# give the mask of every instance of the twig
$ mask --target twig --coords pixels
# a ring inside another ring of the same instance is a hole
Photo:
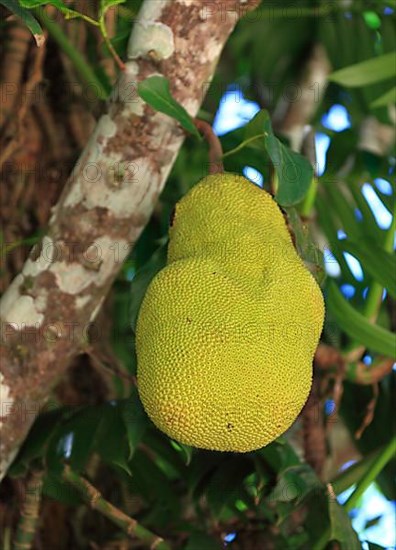
[[[3,38],[3,49],[1,71],[0,95],[1,99],[0,120],[0,130],[4,130],[3,126],[8,122],[11,113],[19,96],[20,87],[24,68],[31,41],[31,35],[26,26],[19,21],[10,21],[5,28],[5,35]],[[9,93],[10,86],[14,87],[13,93]]]
[[[220,141],[214,132],[212,126],[206,122],[202,120],[198,119],[194,119],[195,125],[199,131],[205,138],[209,146],[209,163],[210,161],[209,172],[211,174],[222,173],[224,172],[224,168],[222,160],[223,154],[222,146]]]
[[[59,25],[54,21],[50,19],[45,11],[37,9],[33,11],[40,21],[47,30],[50,35],[57,43],[60,48],[70,59],[81,78],[88,86],[92,86],[98,95],[98,99],[106,100],[108,96],[108,92],[104,87],[89,64],[85,60],[81,54],[70,41]]]
[[[67,464],[63,471],[63,479],[72,485],[78,492],[84,501],[88,503],[93,509],[99,512],[124,531],[131,538],[135,537],[148,545],[151,550],[170,550],[170,546],[161,538],[142,526],[134,519],[130,517],[107,501],[96,488],[85,479],[72,470]]]
[[[374,383],[372,387],[373,387],[373,396],[367,405],[365,415],[361,425],[355,433],[355,439],[359,440],[367,427],[371,424],[374,416],[374,413],[378,398],[379,394],[379,390],[378,383]]]
[[[348,380],[361,385],[371,385],[379,382],[393,370],[394,360],[390,358],[386,358],[380,362],[369,366],[361,362],[349,365],[346,373]]]
[[[345,376],[348,381],[361,385],[371,385],[380,381],[392,371],[394,363],[393,358],[385,358],[379,363],[368,366],[361,361],[356,363],[348,361],[348,356],[344,357],[340,351],[326,344],[320,343],[315,354],[315,366],[321,369],[326,370],[337,368],[341,363],[346,365]]]
[[[112,44],[109,36],[107,31],[105,18],[103,14],[99,21],[99,27],[104,40],[107,47],[115,61],[117,65],[121,71],[125,71],[126,67],[124,63],[119,56]]]
[[[102,358],[100,358],[97,350],[93,346],[89,346],[85,348],[84,347],[84,351],[90,358],[96,366],[115,376],[119,377],[126,380],[134,386],[137,386],[137,380],[135,376],[129,374],[124,372],[116,365],[112,362],[111,366],[108,366]]]
[[[302,413],[303,432],[304,444],[304,453],[306,461],[315,471],[321,478],[326,457],[326,446],[325,427],[322,415],[322,404],[318,378],[314,377],[311,393]]]
[[[11,140],[5,148],[0,156],[0,167],[4,164],[21,145],[22,135],[22,125],[28,110],[34,100],[34,96],[33,92],[38,84],[41,82],[43,75],[43,64],[46,51],[45,42],[42,47],[36,49],[32,69],[28,79],[22,88],[22,96],[23,100],[17,115],[17,121],[16,138]]]
[[[14,550],[29,550],[33,544],[39,517],[39,512],[43,482],[44,472],[41,470],[34,470],[31,474],[26,484],[25,491],[25,498],[23,503],[13,546]]]

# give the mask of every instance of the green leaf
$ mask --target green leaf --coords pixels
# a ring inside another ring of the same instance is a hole
[[[128,461],[131,459],[147,428],[148,424],[148,418],[144,410],[136,389],[134,389],[130,397],[127,399],[120,402],[121,416],[125,426],[129,449]]]
[[[339,84],[351,87],[357,87],[375,83],[383,80],[392,78],[394,75],[396,63],[396,52],[391,52],[372,59],[367,60],[334,72],[330,74],[329,79]]]
[[[162,246],[157,250],[156,250],[150,259],[136,274],[131,284],[131,312],[130,310],[132,327],[135,327],[139,310],[148,286],[155,275],[159,271],[166,265],[166,246]]]
[[[353,242],[346,240],[342,241],[344,250],[350,253],[359,260],[370,275],[379,283],[388,290],[390,295],[396,299],[396,257],[379,247],[376,242],[367,238],[362,242]]]
[[[126,436],[127,432],[125,423],[122,414],[123,410],[119,402],[110,402],[101,406],[101,417],[95,433],[91,435],[93,439],[92,451],[96,451],[103,460],[109,464],[113,464],[118,466],[131,475],[128,463],[130,455],[130,446]]]
[[[4,5],[8,9],[17,16],[22,19],[32,34],[35,40],[38,47],[44,44],[45,38],[42,29],[40,25],[30,12],[24,7],[22,2],[18,2],[15,0],[0,0],[0,4]]]
[[[303,199],[307,192],[314,174],[312,166],[307,159],[283,145],[281,141],[272,134],[266,137],[266,147],[269,155],[274,166],[278,182],[277,190],[275,196],[278,203],[284,206],[290,206],[298,203]]]
[[[138,92],[141,98],[148,104],[155,109],[177,120],[185,130],[201,139],[201,137],[194,123],[192,118],[187,112],[184,107],[175,100],[171,94],[168,80],[162,76],[152,76],[139,83],[138,88]]]
[[[353,308],[343,296],[334,282],[330,281],[328,285],[326,305],[338,324],[349,336],[373,351],[375,351],[388,357],[396,358],[395,339],[395,335],[389,331],[377,325],[370,323],[363,315]]]
[[[381,546],[369,541],[366,541],[366,542],[368,546],[369,550],[386,550],[386,548],[382,546]]]
[[[357,483],[370,469],[382,452],[384,448],[384,446],[366,456],[341,472],[334,478],[330,482],[336,495],[338,495]]]
[[[68,462],[75,471],[83,471],[91,454],[97,429],[100,423],[102,414],[102,410],[100,406],[86,406],[77,411],[69,418],[58,426],[50,440],[46,457],[48,469],[56,474],[60,474],[63,469],[64,462]]]
[[[68,506],[76,506],[81,504],[81,498],[78,492],[73,488],[71,484],[64,481],[57,475],[52,472],[48,472],[45,477],[43,484],[43,494]]]
[[[329,540],[335,540],[341,543],[341,548],[346,550],[361,550],[361,546],[356,533],[352,527],[351,522],[346,512],[343,508],[333,496],[328,496],[328,506],[330,522],[330,535]]]
[[[265,149],[265,138],[269,131],[272,132],[272,131],[269,113],[265,110],[260,110],[248,123],[244,128],[244,142],[248,142],[251,147],[262,150]]]
[[[185,550],[219,550],[224,546],[220,542],[203,532],[196,531],[189,537],[187,545],[185,546]]]
[[[275,487],[268,497],[271,502],[293,502],[295,506],[299,505],[311,491],[322,488],[322,484],[310,466],[306,464],[300,464],[302,465],[292,466],[280,472],[277,483]]]
[[[46,447],[51,437],[61,422],[62,417],[65,413],[65,409],[57,409],[39,415],[33,425],[17,456],[8,472],[9,475],[17,477],[27,469],[31,461],[44,455]]]
[[[101,0],[100,3],[99,14],[99,18],[101,18],[104,16],[108,9],[117,5],[119,5],[126,2],[126,0]]]
[[[396,86],[386,92],[370,104],[370,108],[375,108],[385,106],[396,102]]]
[[[193,453],[193,448],[187,445],[178,442],[173,440],[171,440],[171,444],[173,448],[177,450],[181,454],[186,465],[189,465],[191,461]]]
[[[234,504],[240,493],[242,482],[253,469],[254,463],[242,457],[233,457],[228,460],[223,462],[213,475],[208,485],[206,494],[209,507],[217,518],[220,515],[225,507]]]
[[[31,9],[39,7],[45,5],[51,5],[58,9],[62,13],[64,14],[66,19],[77,18],[82,17],[80,18],[86,19],[86,16],[78,11],[71,9],[61,0],[20,0],[20,4],[24,7]]]
[[[311,224],[308,224],[302,221],[295,207],[286,208],[289,225],[290,225],[293,231],[295,239],[295,244],[299,255],[303,260],[305,264],[320,285],[322,284],[326,276],[324,266],[323,253],[317,246],[311,233]]]

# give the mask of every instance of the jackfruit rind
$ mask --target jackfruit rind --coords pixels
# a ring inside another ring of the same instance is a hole
[[[136,332],[138,389],[144,408],[157,427],[173,439],[195,447],[223,451],[247,452],[268,444],[289,428],[303,407],[311,386],[313,356],[322,330],[324,307],[321,291],[295,250],[282,213],[270,195],[244,178],[233,174],[217,174],[203,179],[178,203],[170,233],[167,266],[155,276],[148,288],[139,313]]]

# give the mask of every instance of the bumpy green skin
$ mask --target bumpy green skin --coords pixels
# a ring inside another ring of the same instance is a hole
[[[140,310],[137,326],[138,388],[144,407],[156,426],[172,438],[188,445],[212,450],[246,452],[265,446],[289,428],[303,407],[311,386],[313,356],[322,330],[324,307],[321,291],[295,251],[281,211],[271,196],[242,177],[230,174],[208,176],[195,186],[177,205],[175,219],[170,231],[168,264],[151,282]]]

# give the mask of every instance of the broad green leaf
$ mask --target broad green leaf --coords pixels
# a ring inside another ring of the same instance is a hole
[[[79,18],[85,18],[84,14],[70,8],[61,0],[19,0],[21,5],[29,9],[37,8],[41,6],[47,5],[51,5],[58,9],[64,15],[66,19]]]
[[[341,242],[337,239],[337,233],[336,220],[334,220],[334,209],[329,210],[328,205],[327,198],[323,193],[323,189],[320,189],[316,197],[316,207],[321,227],[327,238],[332,253],[335,257],[340,266],[343,275],[347,281],[353,283],[355,280],[348,264],[342,252]],[[328,251],[324,250],[324,255],[326,255]]]
[[[380,56],[376,58],[367,60],[334,72],[330,74],[329,79],[339,84],[351,87],[357,87],[375,83],[387,79],[394,77],[396,62],[396,52],[392,52]]]
[[[382,447],[366,456],[338,474],[335,478],[332,479],[331,484],[336,495],[338,495],[357,483],[371,468],[378,457],[383,451],[384,447]]]
[[[396,258],[394,254],[390,254],[381,248],[373,241],[366,239],[361,242],[343,241],[343,249],[355,256],[363,265],[363,266],[374,279],[387,289],[392,297],[396,299]]]
[[[356,533],[352,527],[351,522],[348,515],[341,505],[340,505],[335,497],[329,495],[328,500],[328,504],[330,523],[330,535],[329,540],[336,540],[341,544],[341,548],[347,550],[361,550],[361,546]]]
[[[330,313],[332,314],[338,324],[349,336],[373,351],[384,355],[388,357],[396,358],[396,336],[389,331],[377,325],[371,323],[344,298],[335,283],[331,281],[328,286],[326,303]]]
[[[208,504],[214,515],[218,517],[226,507],[234,504],[240,493],[242,482],[253,469],[253,462],[242,457],[236,456],[222,463],[212,476],[208,485],[206,493]]]
[[[81,504],[81,498],[77,490],[73,488],[71,484],[64,481],[60,478],[60,476],[52,472],[48,472],[44,478],[43,487],[43,494],[51,498],[68,506],[76,506]]]
[[[17,456],[10,468],[8,474],[16,477],[27,470],[31,461],[37,458],[44,456],[48,442],[60,423],[62,418],[66,411],[65,409],[57,409],[39,415],[34,423]]]
[[[303,222],[295,207],[286,208],[289,223],[294,233],[296,247],[299,254],[308,268],[319,284],[322,284],[326,276],[324,267],[323,254],[321,250],[317,246],[311,234],[311,225]]]
[[[118,466],[131,475],[131,472],[128,465],[128,461],[130,456],[130,447],[126,436],[127,434],[126,425],[123,421],[122,410],[122,405],[118,402],[109,402],[101,406],[101,417],[95,433],[91,435],[93,441],[92,450],[97,452],[102,459],[109,464],[113,464]]]
[[[263,150],[265,149],[265,138],[268,133],[272,131],[269,114],[266,110],[260,110],[248,123],[244,128],[244,137],[243,141],[251,147]]]
[[[48,470],[59,475],[63,468],[65,462],[69,463],[74,470],[79,471],[83,471],[90,456],[93,448],[96,433],[101,420],[102,410],[101,406],[86,406],[78,410],[69,418],[65,422],[60,423],[50,439],[46,456],[46,461]]]
[[[326,194],[330,200],[330,209],[337,216],[342,227],[350,238],[357,240],[361,236],[362,228],[355,215],[355,204],[353,198],[347,189],[343,189],[341,185],[328,183],[325,187]]]
[[[138,92],[141,98],[152,107],[157,110],[177,120],[185,130],[199,138],[201,137],[191,117],[187,112],[184,107],[175,100],[171,94],[168,80],[162,76],[152,76],[139,83],[138,88]]]
[[[128,442],[129,450],[128,461],[132,457],[146,430],[148,425],[148,419],[140,400],[136,389],[134,389],[130,397],[120,402],[121,414],[125,426]]]
[[[393,87],[378,98],[370,104],[370,107],[375,108],[385,106],[396,102],[396,87]]]
[[[284,206],[290,206],[298,203],[303,199],[307,192],[314,174],[313,168],[307,159],[287,147],[277,138],[272,133],[266,137],[266,148],[273,164],[277,176],[278,184],[275,197],[278,203]]]
[[[173,448],[177,450],[181,454],[186,465],[189,465],[191,461],[193,453],[193,448],[187,445],[171,440],[171,444]]]
[[[166,262],[166,246],[161,246],[152,256],[148,262],[144,266],[144,267],[137,272],[131,284],[131,322],[133,329],[136,325],[136,322],[139,310],[148,286],[156,273],[164,267]]]
[[[292,466],[282,470],[279,474],[277,483],[275,487],[268,497],[270,501],[281,502],[293,502],[296,506],[312,491],[324,487],[310,466],[306,464],[299,464],[301,465]]]
[[[0,4],[4,5],[8,9],[17,16],[22,19],[32,34],[36,42],[37,46],[44,45],[45,39],[42,29],[40,25],[30,12],[24,7],[22,1],[18,2],[17,0],[0,0]]]
[[[117,5],[119,5],[126,2],[126,0],[101,0],[100,2],[99,15],[100,18],[104,16],[108,9]]]

